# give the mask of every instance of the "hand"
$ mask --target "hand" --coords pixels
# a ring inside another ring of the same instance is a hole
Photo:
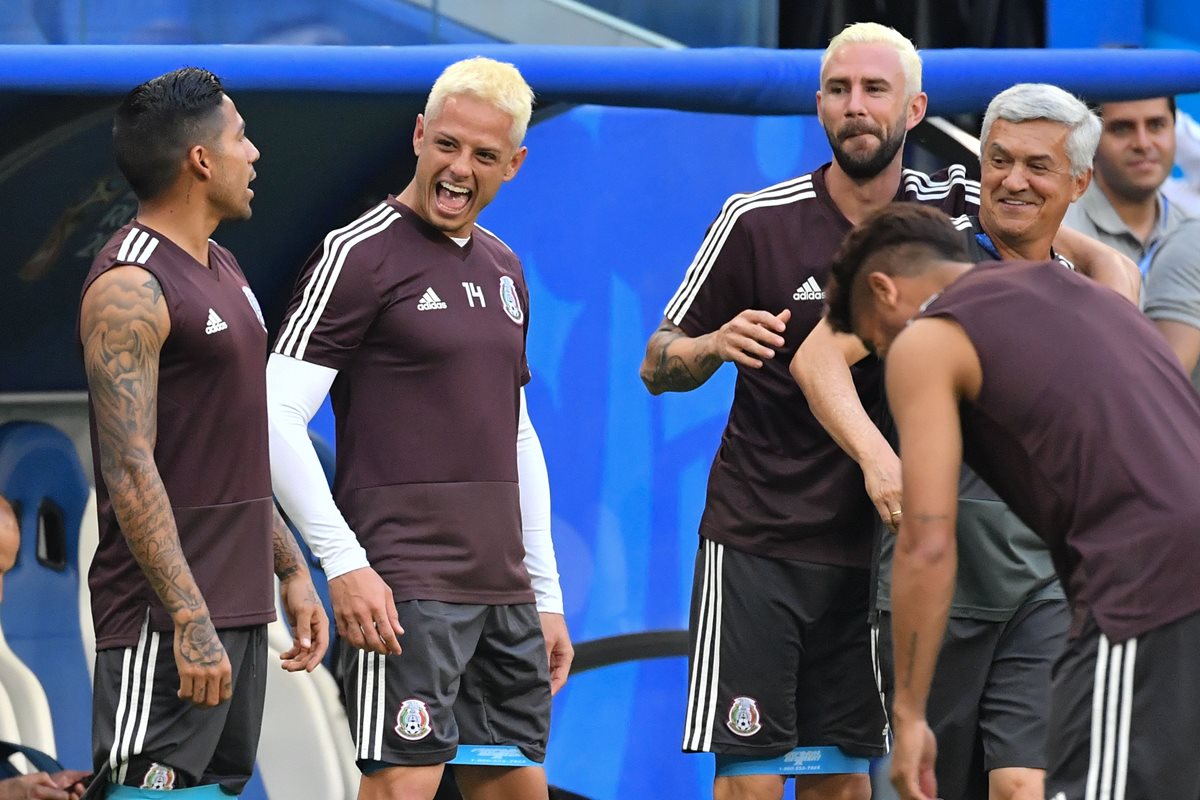
[[[890,447],[884,447],[882,452],[869,461],[865,461],[862,465],[866,490],[883,522],[893,534],[898,532],[902,514],[901,497],[902,490],[901,477],[901,464],[899,459]]]
[[[180,681],[178,696],[198,706],[214,707],[232,698],[232,671],[230,661],[205,608],[198,612],[180,612],[175,619],[174,654]]]
[[[775,348],[784,347],[785,341],[782,335],[791,316],[791,309],[785,309],[777,315],[761,310],[746,309],[713,333],[712,345],[716,355],[724,361],[732,361],[744,367],[761,368],[765,360],[775,358]]]
[[[564,615],[550,612],[539,612],[540,621],[547,651],[552,697],[566,683],[574,655],[574,650],[565,621]]]
[[[284,610],[293,633],[293,647],[280,655],[283,670],[295,672],[302,670],[312,672],[321,662],[329,645],[329,627],[326,612],[317,595],[308,571],[295,572],[280,583],[280,592]]]
[[[352,647],[376,653],[401,655],[401,646],[397,638],[405,632],[399,622],[392,591],[373,569],[365,567],[344,574],[329,581],[330,594],[339,633]]]
[[[937,794],[934,766],[936,758],[936,741],[932,731],[923,717],[909,722],[896,721],[895,740],[892,757],[891,780],[902,800],[936,800]]]
[[[14,777],[0,781],[0,800],[76,800],[82,795],[82,787],[79,782],[89,773],[75,770],[65,770],[52,775],[42,772]]]
[[[72,800],[79,800],[87,789],[84,782],[92,773],[79,770],[63,770],[50,775],[56,786],[67,791]]]

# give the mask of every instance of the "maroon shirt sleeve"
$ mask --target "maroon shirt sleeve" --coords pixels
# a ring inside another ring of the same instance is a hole
[[[377,249],[370,240],[349,248],[339,268],[336,250],[331,254],[329,239],[312,255],[300,275],[274,349],[276,353],[339,370],[346,366],[387,300],[376,278],[380,262]]]
[[[729,201],[722,212],[711,225],[682,283],[666,309],[665,316],[678,326],[689,336],[699,336],[716,330],[742,311],[754,306],[753,278],[754,260],[753,244],[746,228],[745,217],[732,217]]]

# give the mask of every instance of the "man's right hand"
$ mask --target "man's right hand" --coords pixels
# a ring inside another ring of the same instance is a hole
[[[330,580],[328,584],[339,635],[355,648],[382,654],[401,655],[399,638],[404,632],[399,622],[392,591],[371,567],[366,567],[350,571]]]
[[[756,369],[761,368],[764,362],[775,357],[775,348],[784,347],[785,341],[782,335],[791,316],[791,309],[785,309],[778,314],[760,310],[748,309],[743,311],[712,334],[712,351],[723,361],[732,361],[742,366]]]
[[[22,775],[0,781],[0,800],[74,800],[82,795],[81,781],[88,773],[76,770],[64,770],[53,775],[44,772]]]
[[[232,671],[230,661],[205,608],[197,612],[178,612],[175,617],[174,654],[180,679],[178,694],[180,698],[202,707],[214,707],[232,698]]]

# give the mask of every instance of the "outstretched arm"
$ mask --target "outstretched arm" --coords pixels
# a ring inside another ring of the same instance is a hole
[[[898,533],[893,564],[892,615],[896,693],[894,707],[896,741],[891,779],[902,797],[929,800],[937,796],[933,776],[936,746],[925,717],[927,698],[953,594],[957,561],[955,531],[958,483],[962,449],[958,407],[965,378],[973,368],[978,375],[978,360],[968,339],[956,324],[942,319],[920,319],[900,335],[889,350],[887,368],[887,395],[900,432],[905,514]]]
[[[335,504],[306,428],[336,378],[336,370],[274,353],[267,364],[267,393],[273,490],[281,506],[321,562],[328,576],[332,604],[340,635],[353,647],[384,654],[401,652],[398,637],[402,634],[392,592],[368,563],[366,553]]]
[[[798,349],[790,365],[790,372],[803,392],[814,415],[838,445],[858,463],[863,473],[866,489],[882,521],[894,533],[901,517],[901,487],[900,462],[893,449],[864,409],[853,382],[850,366],[868,356],[868,352],[856,335],[835,333],[826,319],[822,319]]]
[[[182,551],[173,512],[154,457],[156,438],[159,353],[170,331],[170,318],[159,283],[149,272],[134,266],[121,266],[104,273],[86,290],[81,309],[81,339],[98,440],[101,474],[109,493],[115,513],[132,554],[175,623],[174,652],[180,678],[179,696],[201,706],[214,706],[232,697],[231,665],[212,623],[208,609]]]
[[[694,389],[706,382],[724,362],[731,361],[748,368],[761,368],[764,361],[774,357],[776,348],[784,346],[783,334],[791,314],[788,308],[777,314],[747,308],[716,331],[696,337],[688,337],[681,328],[666,318],[650,338],[640,372],[641,377],[648,390],[655,395],[670,391],[682,392]]]

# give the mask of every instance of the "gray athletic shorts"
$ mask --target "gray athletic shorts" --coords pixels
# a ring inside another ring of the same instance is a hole
[[[538,612],[533,604],[489,606],[414,600],[397,603],[398,617],[405,632],[400,639],[403,654],[385,656],[348,647],[342,649],[340,666],[348,715],[360,770],[367,774],[392,765],[415,766],[441,764],[455,757],[459,744],[516,746],[525,757],[537,762],[544,761],[551,707],[548,664]]]
[[[1200,796],[1200,759],[1195,751],[1200,740],[1200,613],[1196,613],[1118,644],[1109,641],[1090,618],[1055,666],[1050,710],[1046,796],[1050,800],[1082,800],[1099,797],[1114,800],[1194,800]]]
[[[239,794],[253,773],[262,721],[268,664],[265,626],[220,630],[218,634],[232,665],[233,699],[213,708],[201,708],[177,697],[179,679],[173,651],[173,632],[152,632],[145,625],[137,646],[101,650],[96,655],[93,702],[93,757],[95,774],[107,773],[109,783],[145,788],[178,789],[217,784],[234,795]]]
[[[870,570],[755,556],[702,538],[696,562],[691,611],[688,702],[685,714],[683,750],[770,759],[798,747],[833,745],[854,756],[874,757],[886,753],[887,721],[881,697],[868,617]]]
[[[927,718],[938,742],[936,773],[939,796],[964,800],[988,800],[988,771],[1009,767],[1045,769],[1046,710],[1049,706],[1051,669],[1063,650],[1070,617],[1066,602],[1058,598],[1026,602],[1008,623],[950,617],[928,698]],[[880,612],[881,653],[890,692],[893,663],[890,613]]]

